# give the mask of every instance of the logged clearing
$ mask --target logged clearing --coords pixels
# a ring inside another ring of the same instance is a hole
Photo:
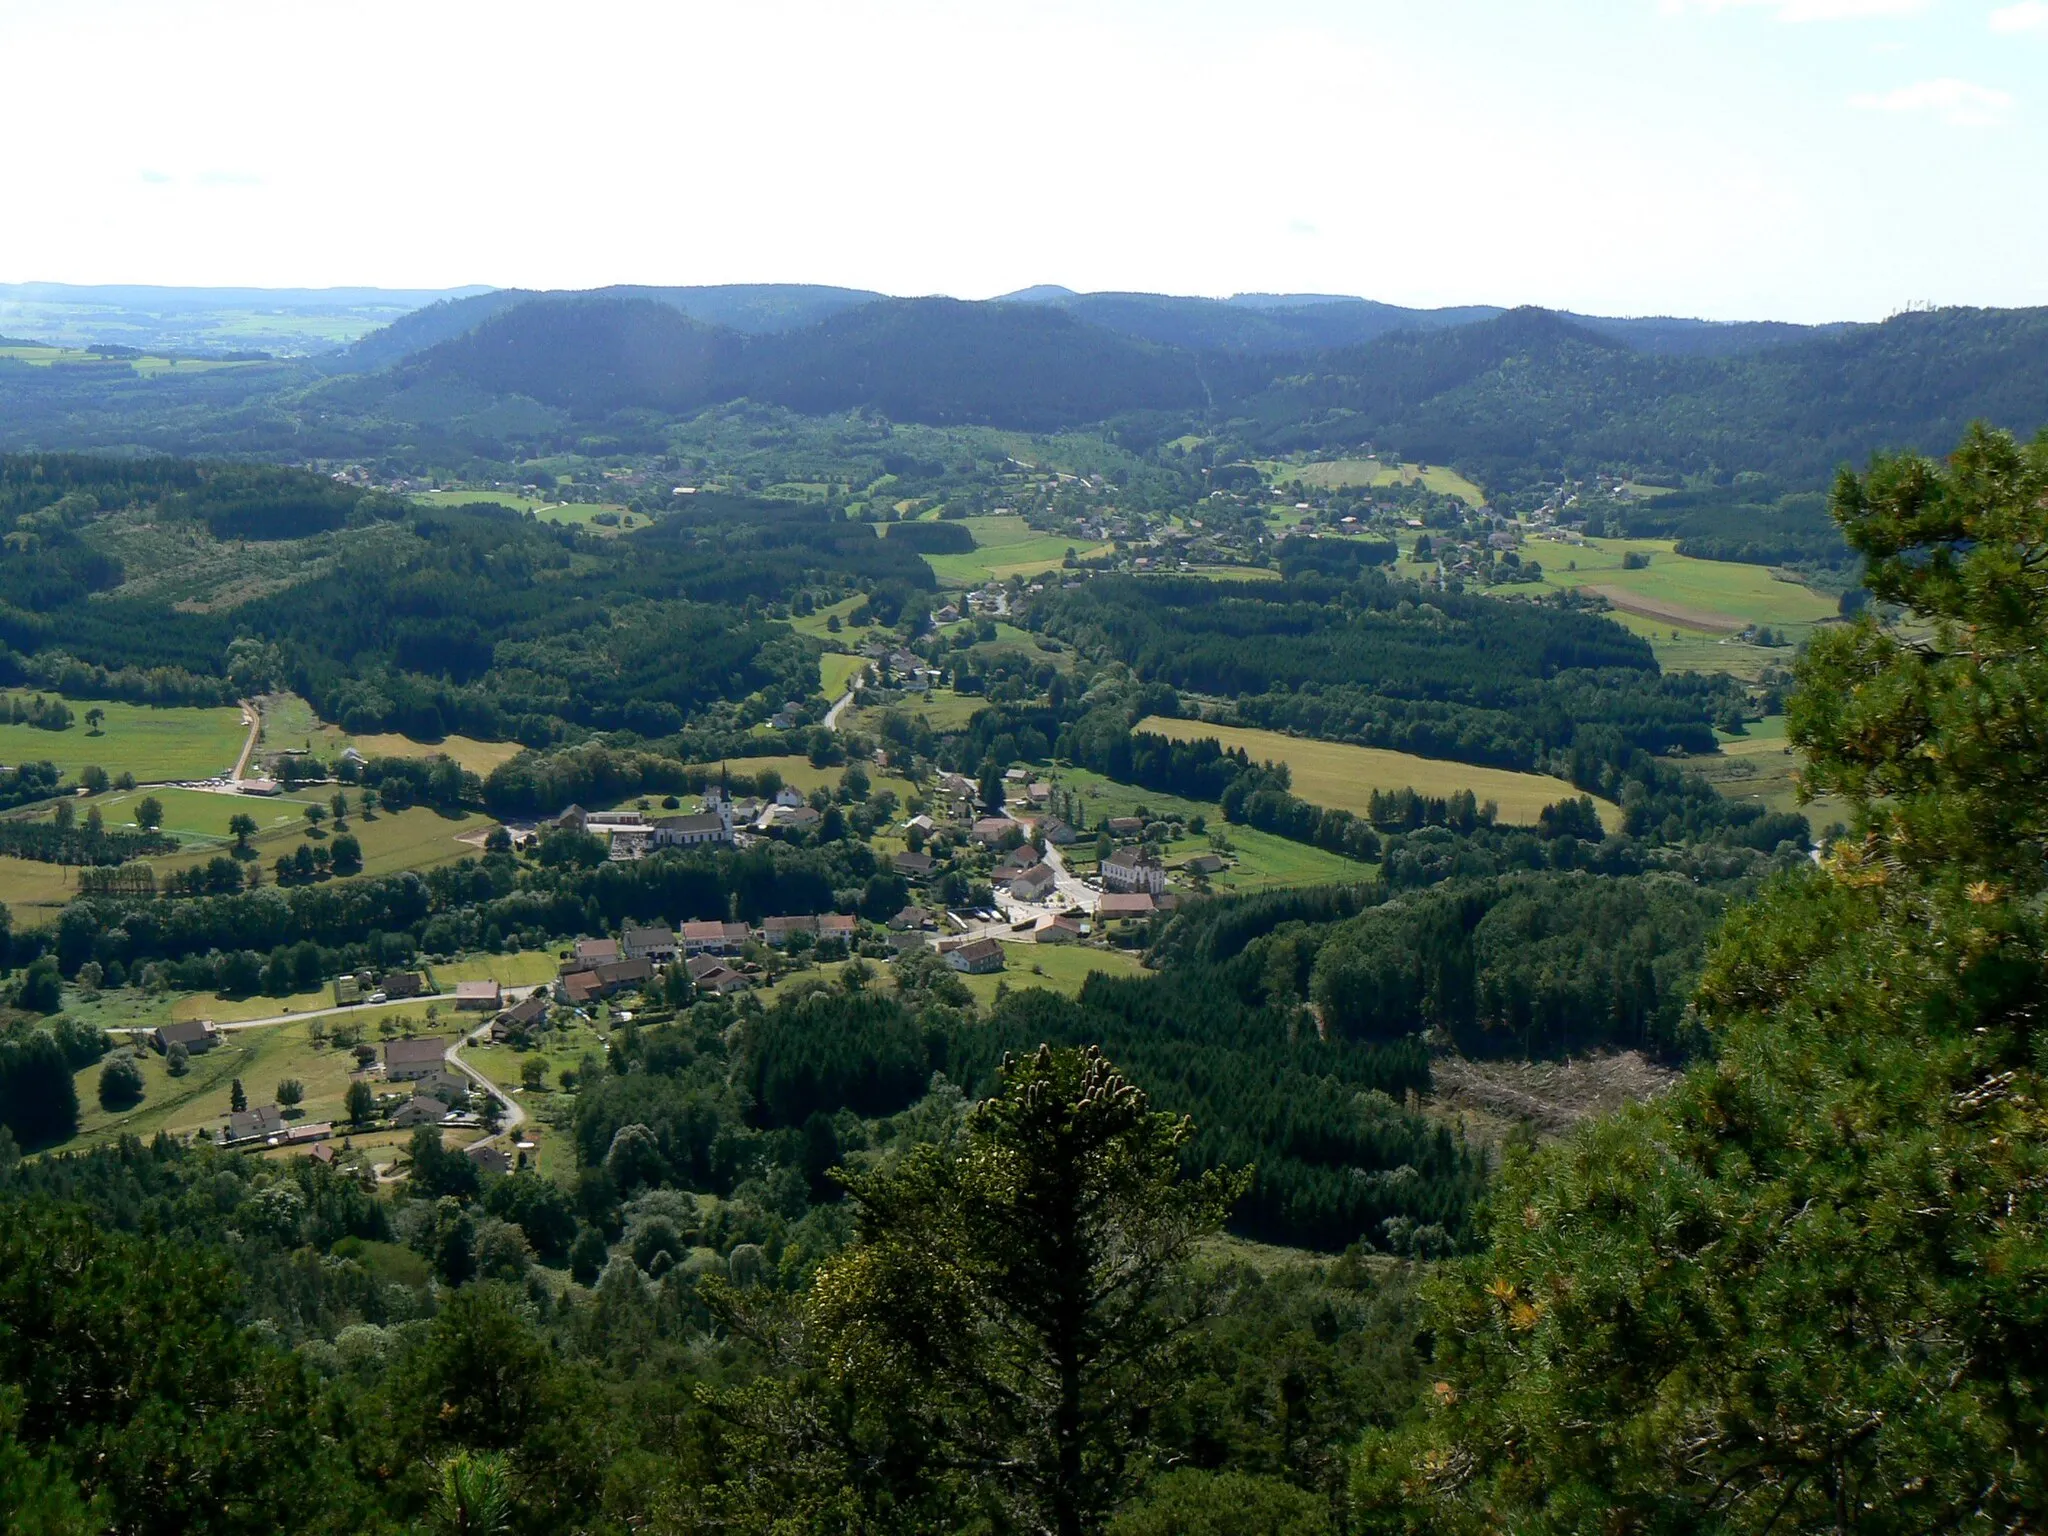
[[[1227,748],[1243,748],[1254,761],[1283,761],[1291,771],[1294,793],[1313,804],[1367,814],[1371,792],[1411,788],[1420,794],[1441,798],[1468,788],[1481,802],[1494,801],[1504,824],[1534,824],[1544,807],[1580,793],[1566,782],[1545,776],[1420,757],[1401,752],[1292,737],[1276,732],[1153,716],[1139,722],[1136,729],[1184,741],[1213,737]],[[1603,826],[1611,830],[1620,826],[1619,806],[1595,798]]]
[[[1528,1125],[1547,1138],[1563,1135],[1582,1122],[1655,1097],[1677,1081],[1679,1074],[1632,1050],[1559,1061],[1474,1061],[1453,1055],[1432,1062],[1434,1110],[1456,1116],[1468,1136],[1485,1143],[1498,1144],[1515,1125]]]

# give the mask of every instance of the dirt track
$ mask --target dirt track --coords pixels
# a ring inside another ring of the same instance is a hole
[[[1691,608],[1646,597],[1639,593],[1608,585],[1589,584],[1581,589],[1603,597],[1615,608],[1645,617],[1718,634],[1736,633],[1748,627],[1746,622],[1721,613]]]

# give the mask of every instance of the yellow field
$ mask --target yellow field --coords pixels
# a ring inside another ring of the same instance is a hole
[[[495,768],[516,756],[523,748],[515,741],[488,742],[453,734],[437,742],[420,742],[391,732],[351,737],[355,748],[367,757],[423,757],[445,754],[467,771],[486,776]]]
[[[1199,721],[1148,717],[1135,728],[1181,741],[1214,737],[1226,747],[1243,747],[1255,761],[1283,761],[1291,771],[1294,793],[1313,804],[1366,814],[1371,791],[1411,788],[1422,794],[1441,797],[1469,788],[1481,802],[1494,801],[1503,824],[1535,824],[1543,807],[1580,793],[1564,781],[1545,776],[1424,758],[1394,751],[1296,738],[1270,731],[1212,725]],[[1595,799],[1603,826],[1611,830],[1622,824],[1618,805]]]

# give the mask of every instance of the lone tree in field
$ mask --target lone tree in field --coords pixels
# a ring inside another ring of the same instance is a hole
[[[1041,1049],[1029,1059],[1005,1061],[999,1092],[974,1110],[959,1144],[922,1146],[895,1165],[845,1182],[858,1208],[858,1241],[819,1271],[807,1305],[806,1331],[833,1379],[873,1394],[895,1426],[929,1449],[928,1462],[1009,1506],[1017,1528],[1074,1536],[1099,1529],[1128,1489],[1155,1410],[1175,1391],[1174,1346],[1205,1314],[1200,1292],[1182,1282],[1197,1241],[1218,1229],[1247,1184],[1243,1177],[1214,1171],[1188,1179],[1179,1165],[1191,1122],[1151,1110],[1146,1097],[1095,1050]]]
[[[349,808],[348,798],[345,792],[337,790],[330,800],[330,807],[334,823],[337,830],[345,827]]]
[[[288,1078],[280,1081],[276,1088],[276,1100],[280,1106],[286,1109],[293,1109],[303,1102],[305,1094],[303,1083],[296,1079]]]
[[[129,1109],[142,1100],[145,1085],[143,1075],[132,1059],[124,1056],[110,1060],[102,1070],[98,1083],[98,1098],[103,1109],[111,1112]]]
[[[230,1112],[241,1113],[248,1108],[247,1096],[241,1079],[236,1078],[231,1081],[230,1100]]]
[[[303,814],[309,829],[309,834],[316,837],[321,835],[320,826],[327,814],[326,809],[318,804],[306,804]]]
[[[258,826],[254,818],[245,812],[238,812],[231,816],[227,824],[228,831],[234,839],[235,850],[239,853],[247,853],[249,849],[249,841],[257,832]]]
[[[138,826],[144,830],[154,831],[161,827],[164,813],[162,802],[156,796],[147,796],[136,806],[136,821]]]
[[[91,735],[102,735],[101,727],[106,717],[103,709],[97,706],[93,706],[86,711],[85,718]]]

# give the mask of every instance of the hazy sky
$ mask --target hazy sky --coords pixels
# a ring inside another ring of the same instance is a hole
[[[1171,292],[1324,291],[1409,303],[1537,303],[1592,312],[1873,319],[1912,303],[2048,304],[2048,0],[1090,0],[1086,3],[944,4],[902,0],[549,0],[0,0],[0,281],[544,286],[792,280],[980,297],[1039,282]]]

